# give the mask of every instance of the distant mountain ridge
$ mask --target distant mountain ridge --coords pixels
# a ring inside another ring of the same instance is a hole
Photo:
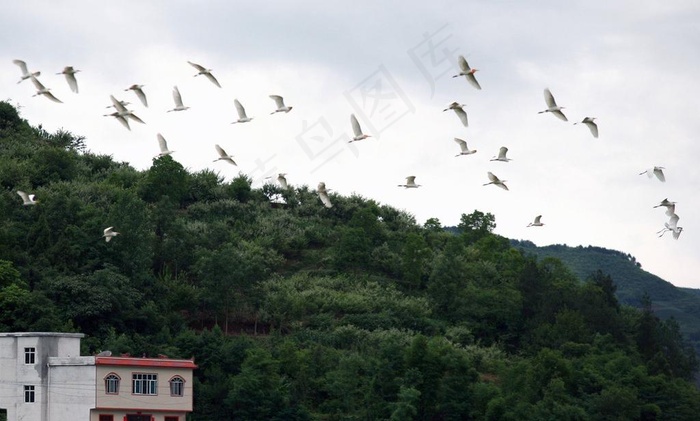
[[[604,273],[610,275],[617,287],[616,295],[619,301],[624,304],[639,307],[641,298],[645,292],[649,294],[656,314],[663,319],[674,317],[678,322],[683,332],[700,354],[700,290],[696,289],[677,287],[657,276],[643,270],[641,264],[631,255],[619,251],[593,246],[582,246],[572,247],[559,244],[539,247],[528,240],[510,240],[511,246],[528,254],[535,255],[539,258],[552,257],[561,260],[582,282],[599,269]]]

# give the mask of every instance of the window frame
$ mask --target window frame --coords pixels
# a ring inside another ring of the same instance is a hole
[[[36,401],[36,389],[34,385],[25,385],[23,386],[24,396],[24,403],[35,403]]]
[[[153,396],[158,396],[158,373],[151,373],[133,372],[132,375],[132,395]],[[139,391],[137,391],[137,384],[141,385],[138,387]]]
[[[118,395],[121,381],[121,377],[117,374],[113,372],[111,372],[104,377],[105,387],[105,394],[110,395]],[[111,391],[109,385],[111,384],[116,385],[115,391]]]
[[[24,347],[24,364],[27,365],[32,365],[36,364],[36,347]]]
[[[100,421],[114,421],[114,415],[112,414],[99,414],[98,418],[99,420]]]
[[[185,380],[182,376],[178,375],[175,375],[169,380],[170,396],[175,397],[183,397],[184,395],[185,384]],[[180,394],[174,393],[174,388],[173,390],[174,385],[178,385],[179,393]]]

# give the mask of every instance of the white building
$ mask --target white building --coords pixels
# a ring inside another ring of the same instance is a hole
[[[80,339],[85,335],[77,333],[20,332],[16,333],[0,333],[0,410],[7,411],[7,420],[56,421],[88,420],[93,421],[184,421],[187,413],[192,411],[193,390],[192,371],[196,366],[192,360],[179,360],[166,358],[141,358],[102,356],[80,356]]]

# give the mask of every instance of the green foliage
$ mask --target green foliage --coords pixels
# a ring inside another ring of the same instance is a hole
[[[459,231],[468,243],[472,243],[488,235],[496,228],[495,217],[490,213],[485,213],[476,210],[468,215],[466,214],[462,214],[458,228]]]
[[[154,158],[152,167],[146,172],[146,176],[142,179],[139,189],[141,197],[147,202],[152,203],[157,202],[166,196],[176,203],[179,203],[186,199],[189,192],[189,175],[181,164],[177,163],[170,155]]]
[[[495,217],[477,210],[461,218],[459,229],[446,229],[434,218],[419,226],[411,214],[356,195],[332,195],[334,207],[327,210],[308,186],[253,189],[250,178],[242,174],[228,182],[209,170],[191,174],[170,156],[155,159],[150,169],[140,172],[107,156],[86,153],[84,139],[62,129],[54,133],[29,126],[9,104],[0,102],[0,283],[0,331],[79,331],[87,334],[81,349],[86,355],[107,349],[139,355],[160,353],[195,360],[193,420],[332,420],[343,419],[494,420],[695,419],[700,411],[700,393],[689,381],[698,368],[697,356],[684,337],[700,294],[651,280],[632,256],[604,249],[551,246],[545,251],[562,256],[535,257],[533,243],[515,242],[494,234]],[[40,202],[34,206],[21,206],[16,189],[34,192]],[[598,263],[594,265],[566,259],[592,252]],[[109,225],[121,234],[107,242],[100,236]],[[635,282],[650,288],[645,299],[631,287]],[[282,196],[287,203],[270,204],[270,198]],[[670,312],[671,304],[685,311]]]
[[[20,273],[13,266],[12,262],[0,260],[0,289],[7,287],[11,285],[19,285],[21,282],[20,277]]]

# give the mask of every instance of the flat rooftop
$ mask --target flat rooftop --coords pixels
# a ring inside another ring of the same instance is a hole
[[[73,333],[51,332],[0,332],[0,337],[57,337],[78,338],[82,338],[86,335],[82,333]]]

